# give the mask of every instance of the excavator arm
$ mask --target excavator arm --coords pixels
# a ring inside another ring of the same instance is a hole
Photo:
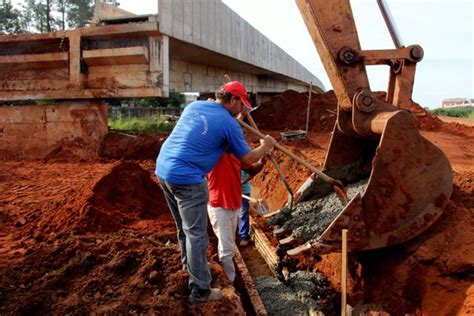
[[[414,237],[426,230],[439,218],[452,191],[452,171],[448,160],[442,151],[419,134],[415,115],[408,111],[412,102],[412,94],[416,65],[423,57],[423,49],[418,45],[404,47],[398,36],[388,10],[383,0],[378,1],[396,48],[384,50],[362,50],[360,44],[349,0],[296,0],[298,6],[324,65],[338,100],[337,120],[329,147],[323,170],[328,175],[346,184],[369,178],[365,192],[358,193],[344,208],[316,241],[309,241],[289,251],[290,256],[309,249],[321,253],[340,251],[341,229],[349,229],[349,251],[355,251],[380,248],[401,243]],[[388,87],[384,100],[371,91],[365,65],[385,65],[391,67]],[[330,186],[314,176],[300,193],[300,201],[315,199],[330,192]]]

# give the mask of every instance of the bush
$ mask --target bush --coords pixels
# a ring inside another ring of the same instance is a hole
[[[173,129],[175,124],[171,122],[167,122],[163,116],[159,115],[140,117],[131,117],[131,118],[119,116],[116,118],[109,119],[109,127],[114,130],[131,131],[143,131],[164,132],[168,132]]]
[[[460,117],[474,118],[474,107],[468,106],[464,106],[466,107],[445,108],[440,108],[432,110],[430,110],[431,113],[437,115],[441,116]]]

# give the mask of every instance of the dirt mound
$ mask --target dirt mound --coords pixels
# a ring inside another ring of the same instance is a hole
[[[308,92],[300,93],[292,90],[288,90],[274,97],[270,100],[261,104],[256,110],[252,112],[252,116],[256,122],[259,128],[265,129],[286,131],[285,130],[306,130],[306,122],[308,102]],[[310,106],[309,131],[332,131],[336,119],[337,99],[333,91],[320,94],[312,94]]]
[[[70,162],[93,161],[98,158],[97,146],[98,147],[97,143],[89,141],[84,140],[83,138],[78,137],[71,140],[64,139],[57,143],[54,147],[44,159],[45,161],[52,162]]]
[[[268,130],[277,130],[281,131],[290,130],[305,130],[306,126],[306,115],[308,100],[308,92],[300,93],[292,90],[288,90],[283,93],[274,97],[270,100],[261,104],[256,110],[252,112],[252,116],[260,128]],[[333,90],[320,94],[312,94],[310,108],[309,131],[316,132],[329,132],[333,129],[336,118],[337,104],[338,102]],[[446,123],[442,121],[436,116],[431,114],[422,107],[417,102],[412,102],[409,110],[415,115],[418,121],[420,130],[425,131],[443,131],[457,135],[464,135],[470,137],[474,137],[474,127],[456,123]],[[386,92],[376,92],[377,96],[382,99],[386,97]]]
[[[155,160],[163,143],[167,136],[164,134],[145,134],[143,133],[134,135],[130,134],[114,132],[110,132],[105,137],[100,147],[99,153],[100,157],[108,159],[148,160],[146,159]]]
[[[431,114],[423,108],[417,103],[412,101],[412,103],[410,107],[410,111],[416,115],[419,124],[419,128],[420,130],[429,131],[436,131],[442,128],[443,122],[438,118],[436,116]]]
[[[105,315],[152,314],[178,315],[189,314],[200,315],[243,314],[242,303],[237,293],[227,280],[221,267],[217,262],[216,247],[210,247],[209,252],[214,285],[223,289],[224,297],[222,301],[193,306],[188,303],[188,273],[182,270],[175,224],[153,175],[154,163],[148,160],[139,165],[131,162],[107,162],[56,163],[40,161],[5,162],[0,165],[0,315],[61,315],[72,314],[76,315],[93,314]]]
[[[119,162],[84,186],[77,196],[64,206],[65,212],[60,212],[50,220],[56,226],[55,230],[73,227],[77,232],[94,231],[115,231],[139,220],[157,218],[167,207],[162,192],[157,183],[150,178],[150,173],[134,162]]]

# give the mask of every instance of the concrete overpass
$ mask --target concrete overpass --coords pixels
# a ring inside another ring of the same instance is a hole
[[[169,39],[170,77],[170,89],[178,91],[214,91],[222,82],[223,74],[228,72],[232,79],[242,81],[254,92],[281,92],[287,89],[307,90],[310,82],[315,86],[323,90],[322,82],[299,63],[219,0],[202,0],[198,1],[184,0],[159,0],[159,31]]]
[[[244,20],[219,0],[159,0],[159,15],[138,16],[109,5],[98,3],[93,26],[72,30],[39,34],[5,35],[0,36],[0,101],[48,99],[96,99],[120,97],[166,97],[170,91],[183,92],[215,92],[223,82],[225,74],[246,84],[250,92],[262,94],[269,93],[279,93],[287,89],[306,90],[311,81],[316,89],[325,90],[320,80]]]

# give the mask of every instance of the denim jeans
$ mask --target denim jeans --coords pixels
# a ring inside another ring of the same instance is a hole
[[[165,198],[170,209],[176,224],[179,245],[181,253],[181,258],[183,265],[186,265],[189,275],[189,285],[195,285],[201,289],[209,289],[212,279],[208,263],[207,252],[209,240],[207,229],[207,225],[208,221],[207,216],[208,188],[206,180],[202,184],[191,185],[175,185],[159,178],[160,183],[164,192]]]
[[[250,209],[249,201],[246,199],[242,199],[242,206],[239,212],[239,232],[238,232],[240,239],[242,239],[249,240],[250,238],[249,234],[250,228],[249,207]]]

